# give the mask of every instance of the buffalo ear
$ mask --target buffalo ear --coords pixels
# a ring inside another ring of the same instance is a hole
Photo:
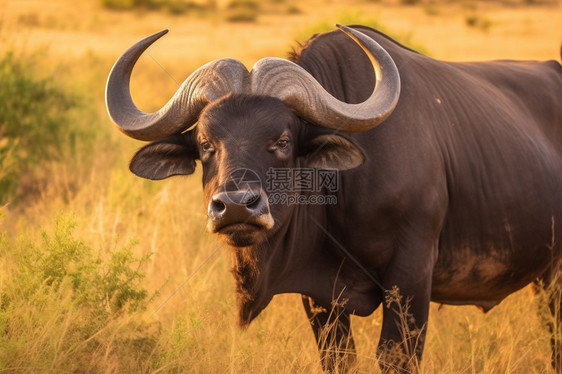
[[[354,145],[351,141],[340,135],[332,133],[330,134],[324,134],[316,136],[308,140],[304,145],[303,150],[304,166],[312,168],[346,170],[354,168],[360,165],[364,162],[364,156],[362,151]]]
[[[150,143],[138,150],[131,160],[129,168],[134,174],[140,177],[155,180],[161,180],[176,175],[189,175],[194,172],[196,165],[195,161],[198,157],[198,151],[190,131],[189,133],[173,135],[163,139]]]

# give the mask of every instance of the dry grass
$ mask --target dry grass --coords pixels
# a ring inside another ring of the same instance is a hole
[[[51,231],[59,214],[73,211],[77,224],[75,235],[104,254],[107,248],[126,245],[132,237],[140,243],[134,248],[138,255],[153,254],[145,270],[144,288],[161,294],[148,305],[145,313],[111,319],[97,334],[97,347],[89,349],[87,339],[69,348],[60,341],[83,316],[69,306],[68,294],[58,294],[58,302],[46,303],[44,309],[30,314],[25,302],[13,311],[26,317],[19,328],[20,338],[14,352],[15,362],[4,361],[0,372],[51,372],[72,371],[63,363],[73,360],[99,372],[308,372],[321,372],[314,339],[297,295],[279,295],[246,331],[238,330],[228,251],[206,232],[199,175],[156,183],[139,180],[127,171],[127,160],[139,144],[120,135],[105,116],[103,97],[105,78],[115,58],[133,42],[160,29],[169,28],[172,32],[150,49],[150,57],[143,57],[133,75],[133,93],[140,106],[149,111],[163,104],[181,81],[196,67],[209,60],[226,56],[240,59],[249,66],[263,56],[284,56],[305,26],[339,22],[346,9],[367,14],[395,33],[410,36],[412,42],[425,46],[430,55],[442,59],[469,60],[500,58],[533,59],[558,59],[562,35],[561,6],[510,7],[482,2],[438,3],[403,6],[391,1],[334,1],[283,2],[300,8],[293,15],[274,11],[263,12],[254,23],[229,23],[211,14],[204,18],[180,17],[162,13],[112,12],[101,8],[97,1],[52,0],[48,2],[27,0],[5,0],[0,3],[0,53],[12,48],[25,56],[41,49],[43,58],[39,74],[52,75],[67,89],[81,91],[94,107],[92,125],[99,126],[95,160],[84,163],[84,171],[73,170],[77,162],[48,162],[37,167],[48,171],[48,183],[41,186],[39,194],[30,195],[22,204],[4,206],[0,230],[9,242],[21,235],[38,242],[41,230]],[[525,288],[485,315],[473,307],[431,306],[422,373],[551,373],[549,336],[541,327],[536,298]],[[379,311],[367,318],[352,319],[358,354],[357,372],[378,372],[375,354],[382,319]],[[16,270],[11,258],[0,252],[0,295],[7,292]],[[485,30],[466,23],[469,16],[490,22]],[[218,7],[226,7],[226,2],[218,2]],[[87,127],[89,118],[79,125]]]

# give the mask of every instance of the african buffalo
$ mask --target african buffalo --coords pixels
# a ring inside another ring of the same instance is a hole
[[[136,43],[118,59],[109,76],[106,95],[109,114],[124,133],[136,139],[153,141],[136,152],[129,169],[138,176],[155,180],[193,173],[198,159],[202,162],[204,199],[208,209],[207,229],[220,235],[233,250],[240,324],[248,324],[265,308],[276,293],[300,293],[316,337],[325,371],[346,369],[353,360],[354,343],[351,334],[349,314],[367,316],[383,303],[383,325],[377,354],[383,370],[413,370],[421,356],[431,300],[446,304],[474,304],[487,311],[513,292],[540,278],[547,284],[554,280],[562,248],[562,66],[557,62],[507,61],[464,63],[441,62],[404,47],[383,34],[363,26],[339,27],[343,30],[314,36],[290,55],[290,59],[262,58],[250,72],[238,61],[224,58],[204,65],[189,77],[165,106],[154,113],[143,113],[132,102],[129,87],[131,71],[142,52],[167,31],[161,32]],[[309,190],[302,182],[304,171],[315,176],[331,173],[333,185],[325,184]],[[272,201],[271,196],[279,191],[281,175],[291,177],[292,188],[284,187],[286,202]],[[554,335],[554,361],[560,361],[560,336]],[[312,195],[334,199],[311,203]]]

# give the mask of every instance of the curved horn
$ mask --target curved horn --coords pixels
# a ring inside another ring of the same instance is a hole
[[[240,93],[244,92],[274,96],[282,100],[294,109],[304,118],[314,123],[330,128],[347,132],[361,132],[375,127],[386,119],[392,112],[397,104],[400,93],[400,79],[398,70],[389,54],[376,42],[359,31],[343,26],[337,25],[340,29],[361,46],[372,63],[376,78],[376,85],[370,97],[362,103],[351,104],[340,101],[331,95],[304,69],[290,61],[276,58],[266,58],[258,61],[250,74],[241,62],[233,59],[222,59],[213,61],[199,68],[187,78],[167,104],[155,113],[146,113],[137,108],[131,97],[129,84],[132,70],[140,55],[153,43],[168,32],[165,30],[141,40],[124,53],[116,62],[109,75],[106,90],[106,105],[110,116],[125,134],[140,140],[154,140],[183,131],[195,123],[201,110],[210,102],[230,93]]]
[[[346,26],[336,25],[362,48],[371,61],[376,77],[376,85],[370,97],[362,103],[356,104],[351,104],[340,101],[327,92],[312,75],[296,64],[287,60],[275,58],[266,58],[258,61],[252,70],[252,93],[270,95],[281,99],[298,112],[300,116],[316,124],[333,129],[349,132],[359,132],[368,130],[375,127],[384,121],[392,112],[397,104],[400,93],[400,79],[398,70],[390,55],[375,41],[362,33]]]
[[[132,70],[139,57],[150,45],[168,32],[164,30],[140,41],[127,50],[117,61],[110,72],[106,87],[106,107],[111,118],[125,134],[140,140],[154,140],[183,131],[196,122],[199,114],[206,104],[221,97],[230,92],[242,92],[247,84],[249,73],[242,63],[233,59],[224,59],[213,61],[199,68],[188,77],[164,107],[153,113],[146,113],[137,108],[132,99],[129,85]]]

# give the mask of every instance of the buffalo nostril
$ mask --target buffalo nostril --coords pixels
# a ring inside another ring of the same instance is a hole
[[[220,232],[223,228],[233,225],[251,225],[264,228],[268,230],[272,228],[274,223],[270,213],[267,198],[263,191],[240,190],[234,191],[226,191],[220,192],[212,196],[208,206],[208,229],[212,232]],[[234,231],[240,228],[232,227]]]
[[[248,218],[249,216],[263,214],[265,209],[267,209],[267,203],[264,204],[264,199],[259,191],[246,190],[238,191],[230,191],[218,193],[212,197],[208,207],[208,214],[215,219],[223,219],[226,217],[244,220]]]
[[[253,210],[257,208],[260,204],[261,196],[258,194],[253,193],[251,194],[250,195],[245,202],[246,207],[250,210]]]
[[[226,209],[226,206],[224,202],[219,199],[213,199],[211,203],[211,210],[216,213],[219,214],[223,213]]]

